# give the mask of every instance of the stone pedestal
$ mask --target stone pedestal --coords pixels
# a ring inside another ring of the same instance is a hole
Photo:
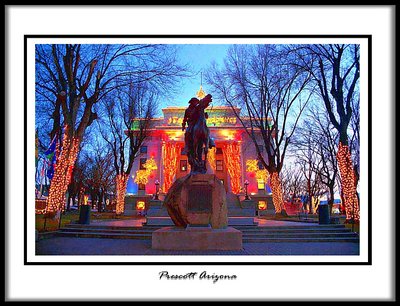
[[[213,229],[210,227],[193,227],[189,226],[188,228],[184,229],[176,227],[167,227],[154,231],[152,235],[152,248],[162,250],[242,250],[242,234],[240,231],[230,227],[222,229]]]
[[[175,181],[169,190],[164,201],[166,207],[169,215],[176,226],[184,228],[188,225],[211,226],[213,229],[226,228],[228,224],[226,198],[226,191],[221,181],[214,174],[190,174]]]
[[[169,215],[176,226],[174,227],[168,227],[157,230],[152,233],[152,248],[163,250],[242,250],[242,234],[240,231],[228,226],[228,214],[226,202],[226,191],[221,181],[214,174],[192,174],[176,180],[169,190],[164,202]]]

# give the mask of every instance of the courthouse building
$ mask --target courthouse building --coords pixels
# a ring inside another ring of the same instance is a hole
[[[222,181],[227,193],[227,200],[245,195],[246,188],[249,196],[257,200],[266,209],[266,198],[270,197],[270,188],[268,184],[268,179],[258,178],[254,168],[249,167],[250,163],[256,164],[257,169],[263,169],[261,163],[257,161],[257,156],[254,144],[247,134],[236,114],[243,120],[240,109],[223,106],[210,106],[205,110],[208,114],[207,125],[210,131],[210,135],[217,146],[208,152],[207,173],[213,173]],[[143,201],[154,195],[158,189],[161,200],[167,192],[170,186],[177,179],[190,173],[190,168],[187,156],[182,153],[184,145],[184,133],[182,129],[182,123],[186,107],[168,107],[162,109],[163,117],[151,119],[147,136],[134,163],[127,187],[127,196],[136,198],[143,205]],[[130,132],[135,133],[138,129],[138,120],[133,120]],[[266,151],[260,138],[259,147],[262,153]],[[151,159],[151,168],[145,167]],[[146,176],[144,180],[140,180],[137,176]]]

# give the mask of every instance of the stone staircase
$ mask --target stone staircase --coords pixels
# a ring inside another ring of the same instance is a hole
[[[231,226],[243,232],[242,233],[243,243],[289,242],[359,242],[359,236],[343,225],[315,225],[309,226],[305,225],[293,226],[267,226],[245,225]],[[152,232],[162,227],[158,226],[142,226],[132,227],[110,226],[102,226],[93,224],[89,225],[69,224],[59,230],[56,234],[57,236],[68,237],[95,238],[129,239],[146,240],[151,240]]]

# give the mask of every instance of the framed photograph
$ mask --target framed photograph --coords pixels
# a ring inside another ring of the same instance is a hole
[[[393,205],[391,198],[389,166],[374,167],[378,147],[390,152],[393,61],[393,7],[279,7],[267,6],[188,7],[92,6],[40,7],[6,6],[8,24],[6,61],[8,78],[6,89],[7,106],[9,178],[7,192],[6,243],[9,283],[5,300],[283,300],[390,300],[394,298],[392,265],[395,259],[392,247]],[[343,23],[334,29],[322,16],[340,17]],[[382,27],[374,27],[367,18],[372,12]],[[212,22],[193,23],[193,16],[199,14]],[[69,18],[77,21],[67,27],[58,21]],[[342,288],[343,274],[348,278],[347,291]],[[310,281],[313,285],[312,294],[304,289]],[[208,294],[202,294],[194,288],[203,288]],[[385,210],[387,219],[377,218]],[[377,284],[377,273],[385,273]],[[29,20],[35,20],[34,27],[28,27]],[[291,21],[283,25],[281,17]],[[378,130],[376,121],[383,121]]]

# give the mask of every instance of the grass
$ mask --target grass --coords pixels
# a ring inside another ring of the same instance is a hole
[[[352,224],[345,224],[345,227],[348,228],[354,232],[359,234],[360,233],[359,224],[354,224],[354,228]]]
[[[61,224],[59,223],[59,219],[51,218],[47,217],[46,219],[44,215],[35,215],[35,228],[40,232],[44,232],[55,231],[64,226],[71,223],[78,222],[79,218],[79,211],[75,210],[76,211],[68,211],[61,215]],[[92,210],[90,217],[91,220],[113,220],[128,219],[132,219],[132,216],[118,216],[113,212],[103,212],[99,213]]]

